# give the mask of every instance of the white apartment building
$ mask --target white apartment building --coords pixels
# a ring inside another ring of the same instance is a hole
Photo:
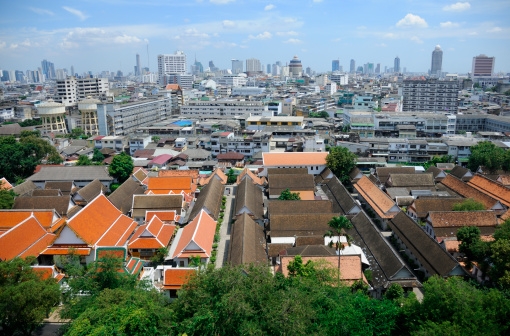
[[[213,80],[218,84],[216,85],[229,86],[234,88],[237,87],[245,86],[247,82],[247,80],[246,75],[242,74],[243,75],[235,74],[225,74],[224,76],[216,78]]]
[[[185,74],[187,69],[186,56],[183,51],[178,51],[174,54],[162,54],[158,55],[158,67],[159,79],[160,85],[163,85],[164,75],[173,74]]]
[[[252,58],[253,59],[247,59],[246,62],[246,72],[260,72],[261,70],[261,64],[260,60]]]
[[[257,116],[261,116],[268,108],[260,101],[248,101],[226,100],[220,101],[190,101],[185,105],[181,106],[181,116],[197,118],[228,117],[232,118],[233,117],[242,116],[249,114]]]
[[[234,151],[245,155],[246,160],[252,158],[254,154],[258,153],[260,151],[265,152],[269,152],[272,135],[269,133],[261,132],[257,132],[254,134],[246,137],[234,136],[234,132],[224,132],[222,133],[218,132],[211,135],[211,151],[213,158],[220,154]]]
[[[89,96],[95,96],[108,94],[109,88],[109,82],[107,78],[82,78],[78,79],[73,76],[71,76],[64,79],[56,81],[56,90],[54,100],[67,106],[75,105],[79,99],[84,99]]]
[[[348,75],[346,74],[341,73],[337,72],[335,72],[330,75],[330,79],[331,81],[336,83],[339,85],[348,85]]]
[[[191,89],[193,85],[193,80],[194,76],[193,75],[183,74],[168,74],[163,76],[163,81],[162,85],[167,86],[165,85],[172,84],[177,84],[183,89]]]
[[[457,81],[421,80],[404,80],[402,91],[403,97],[403,111],[441,112],[457,113],[458,109],[458,99],[459,85]]]

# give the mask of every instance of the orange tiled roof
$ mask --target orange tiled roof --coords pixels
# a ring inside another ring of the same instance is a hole
[[[13,187],[4,177],[0,179],[0,190],[9,190],[13,188]]]
[[[363,197],[378,214],[382,218],[392,218],[399,212],[393,213],[388,212],[397,204],[392,201],[390,197],[376,186],[368,177],[364,176],[353,185]]]
[[[69,255],[70,253],[70,248],[66,247],[67,248],[49,247],[42,252],[41,255]],[[91,249],[92,248],[73,248],[73,253],[77,255],[84,255],[82,256],[90,255]]]
[[[51,266],[31,266],[33,270],[39,274],[42,278],[44,280],[51,278],[55,279],[57,283],[61,281],[65,276],[65,274],[59,273],[55,266],[53,265]]]
[[[347,281],[354,281],[358,280],[363,279],[362,267],[361,262],[361,257],[358,255],[342,255],[340,258],[340,279]],[[334,268],[338,268],[338,256],[320,256],[316,257],[312,256],[303,256],[302,259],[304,264],[309,260],[316,261],[320,260],[324,260],[328,263]],[[288,276],[288,266],[289,262],[294,260],[294,256],[289,256],[281,255],[280,258],[282,267],[281,268],[282,273],[284,276]]]
[[[141,225],[136,231],[128,244],[129,249],[138,248],[146,249],[156,249],[161,247],[165,247],[169,244],[174,231],[175,231],[176,225],[164,224],[157,216],[153,216],[149,224]]]
[[[296,190],[298,191],[292,190],[290,191],[293,193],[299,193],[301,200],[315,200],[315,198],[314,191],[302,191]]]
[[[68,225],[80,238],[90,245],[107,246],[122,246],[125,242],[136,226],[132,219],[124,215],[102,194],[100,194],[72,218],[69,220]]]
[[[285,167],[292,166],[311,166],[326,165],[326,157],[328,154],[328,152],[290,152],[286,153],[263,153],[263,158],[264,166],[281,166]]]
[[[195,269],[172,268],[173,269],[166,269],[164,273],[164,285],[163,289],[179,289],[186,283],[190,276],[196,273]]]
[[[201,178],[199,182],[199,184],[203,186],[208,184],[212,178],[219,178],[219,179],[222,184],[226,184],[228,180],[228,178],[225,174],[221,169],[217,168],[212,174],[205,178]]]
[[[250,178],[253,182],[255,184],[259,185],[263,185],[264,183],[264,181],[260,178],[256,176],[256,175],[247,168],[246,168],[238,175],[237,180],[237,184],[238,184],[242,181],[245,176]]]
[[[497,202],[497,200],[482,192],[472,186],[465,183],[459,179],[455,177],[448,173],[446,177],[440,183],[444,185],[455,192],[466,198],[472,198],[476,201],[482,203],[487,209],[491,209]]]
[[[428,218],[434,228],[448,228],[452,227],[475,226],[480,227],[484,226],[495,227],[498,223],[496,215],[494,211],[444,211],[442,212],[429,212]]]
[[[201,210],[199,215],[190,223],[184,227],[182,233],[178,242],[172,258],[179,257],[182,253],[203,252],[208,258],[211,254],[212,246],[216,227],[216,221],[212,218],[203,210]],[[186,248],[192,241],[202,249],[199,250],[186,250]]]
[[[176,176],[191,176],[195,182],[197,180],[199,176],[199,171],[195,169],[189,170],[160,170],[159,173],[159,177]]]
[[[28,218],[33,214],[44,228],[49,229],[53,224],[54,210],[15,210],[0,211],[0,229],[9,229],[15,226]]]
[[[497,180],[503,184],[503,185],[508,186],[510,185],[510,175],[500,175]]]
[[[148,184],[148,189],[153,191],[160,190],[191,190],[192,186],[192,176],[166,176],[164,177],[149,177]]]
[[[507,206],[510,206],[510,189],[504,186],[489,179],[478,174],[476,174],[467,184],[488,195],[495,199],[499,200],[502,203]]]
[[[51,242],[55,237],[55,235],[46,231],[37,220],[35,217],[31,216],[6,232],[0,237],[0,260],[9,260],[18,256],[23,257],[31,255],[37,257]]]
[[[146,222],[150,222],[154,216],[157,216],[161,221],[165,222],[176,221],[176,211],[174,210],[170,210],[166,211],[147,211],[145,220]]]
[[[167,84],[165,88],[167,90],[179,90],[181,89],[179,85],[177,84]]]

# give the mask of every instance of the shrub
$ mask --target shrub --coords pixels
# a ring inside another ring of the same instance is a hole
[[[225,204],[224,206],[223,204],[220,208],[222,209],[220,210],[225,210],[226,208]]]
[[[220,235],[218,233],[216,234],[215,234],[213,242],[216,243],[218,243],[220,239]]]
[[[216,249],[218,246],[217,242],[216,244],[215,242],[212,246],[213,249]]]
[[[216,257],[214,256],[213,256],[210,258],[210,262],[213,263],[217,262],[216,261]]]
[[[216,257],[217,253],[216,249],[215,251],[214,249],[211,253],[212,257]]]

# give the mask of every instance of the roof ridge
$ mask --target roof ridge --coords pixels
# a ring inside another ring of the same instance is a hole
[[[103,234],[99,239],[98,238],[94,244],[96,247],[97,245],[97,243],[101,241],[103,237],[107,234],[119,219],[121,218],[122,214],[117,217],[117,218],[109,227]]]

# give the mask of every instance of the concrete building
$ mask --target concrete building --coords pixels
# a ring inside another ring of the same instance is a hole
[[[67,133],[66,125],[65,120],[65,105],[54,101],[50,99],[46,102],[36,106],[38,116],[42,119],[43,133],[58,133],[63,134]]]
[[[348,76],[349,75],[338,72],[333,72],[330,77],[331,82],[335,82],[339,85],[348,85]]]
[[[432,53],[431,70],[431,75],[434,76],[439,77],[441,76],[442,68],[442,62],[443,52],[440,46],[438,45],[437,45]]]
[[[304,128],[304,117],[279,116],[268,117],[256,116],[251,116],[246,119],[246,130],[263,130],[267,126],[285,126],[290,127],[297,130]]]
[[[356,71],[356,63],[354,59],[351,59],[350,62],[350,73],[355,73]]]
[[[333,60],[332,63],[332,72],[339,71],[340,69],[340,61],[338,60]]]
[[[246,62],[246,72],[260,72],[261,70],[261,64],[260,60],[252,58],[253,59],[247,59]]]
[[[159,79],[160,85],[163,85],[164,76],[170,74],[186,74],[187,70],[186,55],[181,51],[176,51],[175,54],[162,54],[158,55],[158,69]]]
[[[238,74],[243,72],[243,61],[237,60],[238,59],[233,59],[231,60],[232,64],[232,74]]]
[[[302,64],[300,59],[299,59],[297,55],[295,55],[292,60],[291,60],[289,65],[290,75],[292,77],[298,77],[302,76],[303,70]]]
[[[473,57],[472,69],[471,76],[474,77],[483,76],[487,76],[489,77],[493,75],[495,62],[495,57],[489,57],[483,54],[478,56]]]
[[[458,100],[459,84],[455,81],[423,80],[405,80],[403,83],[402,95],[403,93],[403,111],[445,112],[457,113],[458,107]]]
[[[186,89],[191,89],[193,85],[193,75],[185,74],[167,74],[162,77],[164,81],[160,84],[165,86],[171,84],[176,84],[180,86],[181,88]]]
[[[208,118],[217,117],[230,118],[242,116],[249,114],[256,116],[262,116],[267,109],[264,105],[262,101],[249,101],[227,100],[222,101],[190,101],[181,107],[181,116],[195,118]]]
[[[171,116],[172,106],[172,98],[164,97],[165,98],[150,99],[137,102],[124,104],[114,103],[103,103],[97,105],[98,124],[99,132],[101,136],[127,135],[135,132],[138,127],[148,125]]]
[[[97,114],[97,104],[101,103],[99,100],[89,97],[85,99],[78,102],[78,109],[81,114],[81,127],[84,133],[84,134],[94,136],[99,134]]]
[[[397,55],[397,57],[395,57],[394,62],[394,72],[396,73],[400,73],[400,59]]]
[[[76,104],[78,100],[83,99],[89,96],[94,97],[108,94],[109,90],[109,82],[107,78],[82,78],[78,79],[73,76],[71,76],[64,79],[56,81],[56,90],[54,100],[67,106],[71,106]]]

